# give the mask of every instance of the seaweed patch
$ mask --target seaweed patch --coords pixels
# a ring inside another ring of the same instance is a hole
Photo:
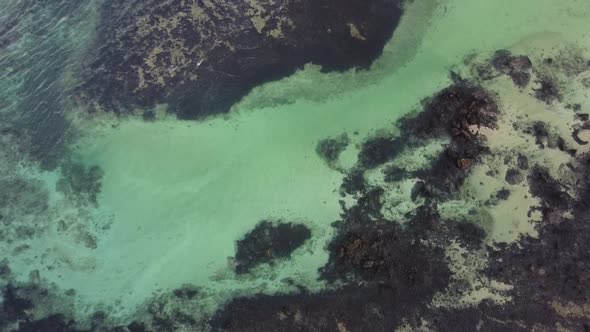
[[[279,1],[209,2],[175,0],[164,3],[152,2],[109,0],[102,7],[97,53],[86,75],[86,82],[80,90],[80,96],[90,103],[97,102],[102,108],[122,112],[131,112],[135,106],[150,107],[165,103],[181,118],[201,118],[211,114],[224,113],[257,85],[287,76],[307,63],[319,64],[326,70],[344,70],[352,67],[367,68],[381,53],[383,47],[394,31],[402,14],[402,5],[400,0],[340,1],[305,1],[301,3]]]
[[[323,139],[319,141],[316,147],[316,153],[323,159],[324,159],[329,166],[334,167],[341,153],[346,149],[349,144],[348,134],[344,133],[334,138],[329,138]]]
[[[276,260],[290,257],[291,253],[311,237],[311,232],[305,225],[287,222],[263,220],[254,229],[246,234],[243,239],[237,241],[237,248],[235,258],[235,267],[236,273],[241,274],[246,273],[256,266],[262,263],[271,263]]]
[[[507,50],[497,50],[491,61],[493,67],[498,71],[503,74],[510,76],[515,85],[521,88],[523,88],[527,86],[530,80],[530,72],[532,68],[532,61],[525,55],[514,56]]]

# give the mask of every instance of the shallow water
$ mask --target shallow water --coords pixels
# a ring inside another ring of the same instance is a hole
[[[0,78],[2,116],[39,122],[40,127],[52,118],[33,116],[33,104],[45,100],[56,103],[73,122],[74,139],[52,145],[67,148],[71,159],[88,166],[98,166],[105,172],[96,206],[79,206],[56,188],[60,170],[46,171],[6,154],[0,177],[22,176],[27,179],[40,179],[41,191],[49,192],[48,208],[38,213],[47,227],[37,237],[0,244],[6,254],[24,243],[31,247],[17,254],[6,255],[17,280],[27,281],[32,270],[38,270],[44,284],[53,284],[57,290],[75,289],[75,312],[79,319],[100,308],[117,318],[127,319],[155,295],[189,283],[202,288],[203,315],[213,310],[230,296],[297,290],[285,280],[289,278],[314,291],[328,286],[318,279],[318,270],[329,260],[326,246],[334,232],[331,223],[340,218],[339,189],[344,174],[328,166],[314,151],[319,140],[347,133],[351,143],[337,166],[346,169],[354,165],[359,147],[368,135],[390,130],[392,122],[420,107],[420,101],[451,83],[448,70],[463,70],[463,59],[471,54],[488,56],[498,49],[550,50],[558,44],[574,44],[588,54],[590,3],[579,0],[502,0],[494,1],[448,0],[444,1],[415,1],[410,3],[400,25],[380,58],[369,71],[322,73],[311,65],[284,79],[257,87],[226,115],[197,121],[180,121],[165,113],[166,105],[160,105],[156,122],[147,122],[135,117],[116,117],[109,113],[88,115],[84,109],[57,96],[70,93],[77,83],[76,74],[84,65],[85,43],[91,41],[98,6],[89,2],[80,9],[68,10],[63,23],[51,21],[46,37],[30,36],[25,30],[20,40],[0,50],[0,65],[5,68]],[[262,219],[281,219],[303,223],[311,229],[313,237],[290,258],[273,266],[263,265],[246,275],[237,275],[232,271],[236,242]],[[531,225],[507,222],[504,215],[492,211],[491,233],[503,240],[514,239],[519,232],[533,232]],[[45,94],[35,94],[27,84],[40,84],[36,90],[45,88],[30,70],[53,82]],[[39,53],[37,42],[46,39],[64,53],[55,52]],[[13,3],[4,0],[0,23],[7,21]],[[57,232],[55,225],[67,218],[70,230]],[[80,240],[85,234],[95,236],[95,248]],[[31,215],[24,211],[12,215],[32,223]],[[19,60],[42,67],[17,68]],[[65,68],[58,73],[47,73],[56,67]],[[20,23],[19,30],[34,22]],[[448,209],[462,209],[461,203]],[[42,137],[31,143],[46,142]],[[349,207],[354,199],[346,198]]]

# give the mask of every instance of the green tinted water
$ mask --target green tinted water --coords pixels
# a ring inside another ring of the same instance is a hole
[[[99,236],[97,249],[81,248],[79,244],[50,235],[40,239],[39,247],[51,248],[56,259],[69,262],[67,270],[43,271],[43,276],[63,289],[76,288],[79,303],[116,305],[121,316],[156,292],[189,283],[204,287],[212,304],[228,295],[240,293],[273,292],[290,289],[283,280],[289,277],[316,290],[324,286],[316,280],[318,270],[327,260],[326,243],[332,234],[331,223],[340,217],[339,188],[343,175],[328,167],[314,152],[319,139],[347,133],[353,144],[345,153],[345,166],[354,163],[356,145],[368,134],[389,126],[392,121],[417,108],[421,100],[449,83],[448,72],[472,52],[485,53],[515,45],[532,36],[558,33],[560,37],[585,47],[590,45],[590,38],[587,32],[590,3],[578,0],[501,0],[497,1],[447,0],[435,4],[431,1],[413,1],[382,58],[369,71],[321,74],[313,65],[286,79],[258,87],[227,116],[198,122],[183,122],[168,118],[149,123],[134,119],[84,119],[78,124],[86,133],[76,145],[75,156],[88,165],[99,165],[105,172],[98,210],[92,211],[89,218],[112,218],[112,225]],[[231,270],[236,241],[262,219],[279,218],[307,223],[314,237],[289,260],[272,268],[265,266],[246,277],[237,277]],[[22,264],[20,273],[25,276],[40,263],[33,260],[33,264]]]

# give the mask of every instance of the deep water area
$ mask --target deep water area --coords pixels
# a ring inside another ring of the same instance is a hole
[[[250,0],[244,1],[156,0],[0,0],[0,332],[336,331],[590,331],[590,3],[582,0]]]

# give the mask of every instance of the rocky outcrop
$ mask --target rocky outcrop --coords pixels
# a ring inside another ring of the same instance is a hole
[[[257,85],[289,75],[306,63],[320,64],[324,70],[343,70],[353,67],[366,68],[378,57],[397,24],[402,12],[400,0],[349,0],[291,1],[285,0],[211,1],[207,0],[137,1],[108,0],[103,5],[96,59],[91,64],[82,92],[108,110],[123,112],[135,106],[149,107],[159,103],[168,103],[180,118],[198,118],[214,113],[227,112],[232,105]]]

